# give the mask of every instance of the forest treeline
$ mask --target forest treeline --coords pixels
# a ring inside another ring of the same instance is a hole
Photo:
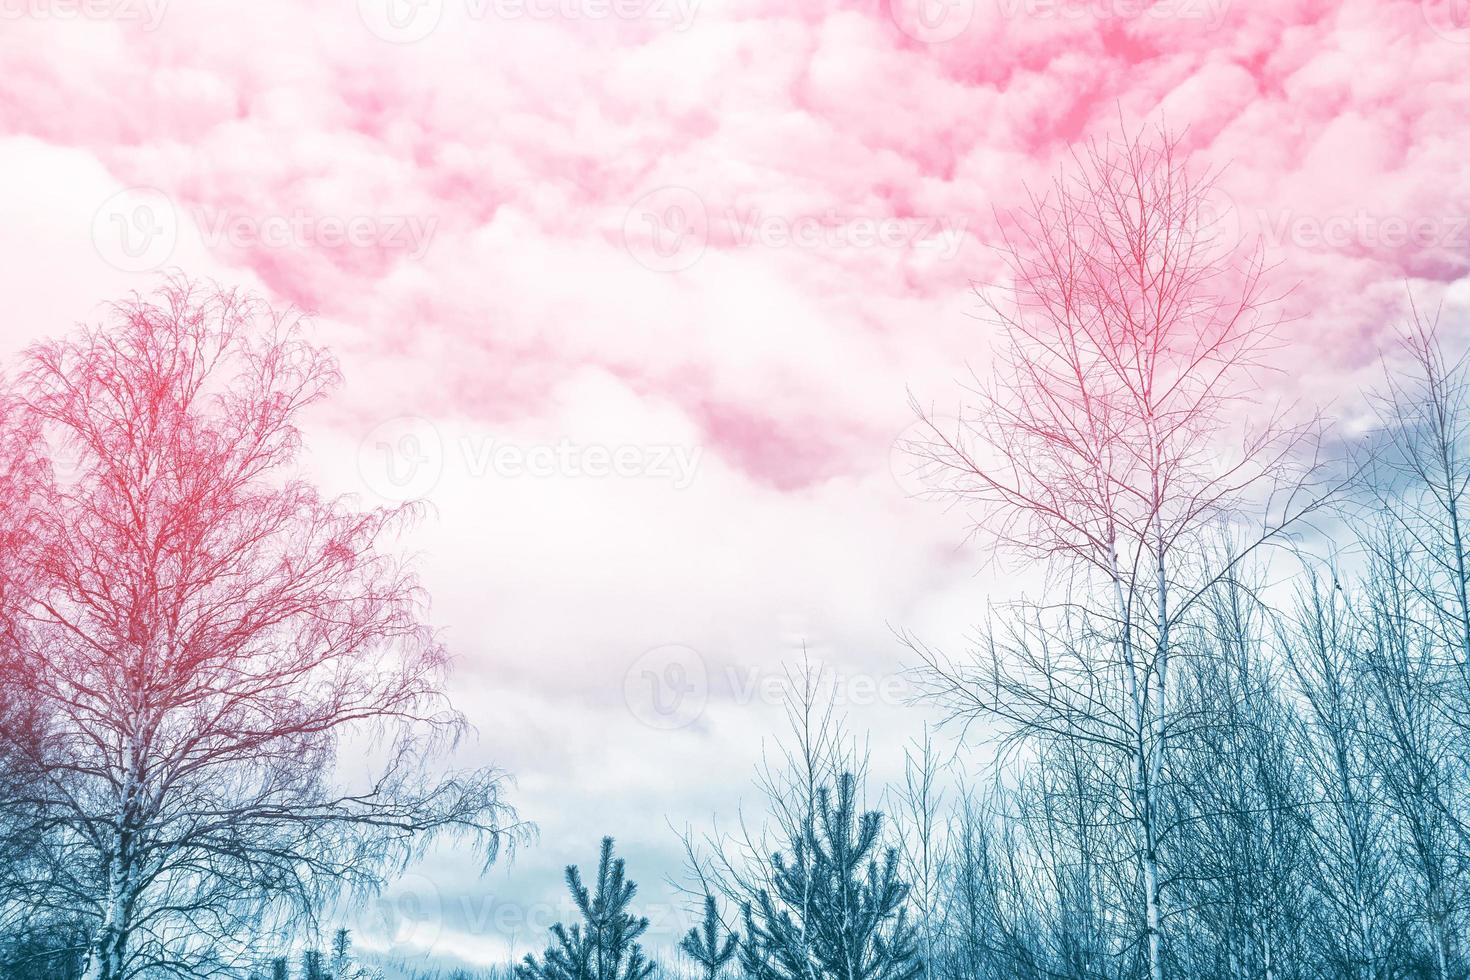
[[[952,414],[915,401],[923,432],[901,447],[931,496],[969,515],[986,554],[1014,574],[1017,595],[977,617],[972,647],[953,650],[906,632],[894,659],[944,725],[909,746],[901,781],[881,786],[809,664],[800,670],[782,747],[756,775],[767,810],[732,833],[688,833],[686,891],[695,925],[669,949],[651,945],[634,878],[610,839],[565,875],[575,914],[519,963],[479,975],[534,980],[867,980],[1464,979],[1470,972],[1470,383],[1460,338],[1410,304],[1373,380],[1337,422],[1276,396],[1292,373],[1272,271],[1260,251],[1224,237],[1210,208],[1212,180],[1187,168],[1177,140],[1162,133],[1080,146],[1061,176],[1002,221],[1003,287],[981,288],[988,351]],[[392,551],[392,535],[413,508],[362,510],[296,478],[299,414],[336,384],[336,364],[302,337],[297,321],[229,292],[172,279],[154,296],[121,303],[108,324],[30,349],[0,402],[0,671],[0,977],[4,980],[361,980],[382,974],[318,913],[370,895],[436,842],[454,842],[487,864],[525,836],[498,770],[449,770],[444,753],[466,726],[444,696],[445,655],[425,621],[418,584]],[[347,786],[334,761],[365,730],[380,748],[374,779]]]

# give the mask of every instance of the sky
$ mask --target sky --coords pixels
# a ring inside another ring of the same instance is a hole
[[[438,850],[352,923],[367,949],[483,964],[535,948],[562,907],[560,867],[594,861],[600,836],[616,835],[663,945],[679,932],[680,830],[708,831],[761,808],[751,775],[780,729],[785,672],[805,654],[826,667],[852,730],[869,734],[875,777],[891,777],[933,716],[908,703],[902,630],[943,646],[961,643],[1001,584],[961,513],[922,500],[895,446],[912,422],[911,395],[945,413],[984,354],[988,328],[973,289],[997,278],[996,218],[1050,179],[1079,142],[1142,126],[1169,126],[1200,171],[1219,169],[1217,201],[1238,232],[1265,249],[1289,322],[1282,383],[1316,404],[1351,405],[1414,299],[1463,323],[1470,273],[1470,8],[1456,0],[895,0],[880,2],[737,0],[0,0],[0,266],[6,293],[3,352],[104,317],[104,306],[176,269],[312,313],[313,336],[340,356],[346,383],[309,421],[304,468],[325,487],[373,505],[424,499],[427,515],[407,539],[456,665],[449,690],[478,733],[458,759],[513,773],[512,799],[540,836],[483,876],[462,853]]]

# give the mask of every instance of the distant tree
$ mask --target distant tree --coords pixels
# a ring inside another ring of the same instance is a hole
[[[613,858],[614,839],[606,836],[602,842],[595,892],[588,890],[576,865],[566,867],[565,881],[584,922],[569,927],[559,922],[551,928],[554,944],[548,946],[540,961],[530,954],[516,968],[517,980],[643,980],[654,972],[655,964],[647,958],[637,940],[648,928],[648,919],[631,915],[628,909],[636,890],[636,883],[626,880],[624,860]]]
[[[1412,320],[1401,341],[1404,370],[1388,370],[1379,410],[1386,437],[1374,460],[1373,510],[1384,515],[1386,525],[1370,543],[1378,573],[1368,575],[1373,609],[1364,665],[1373,693],[1375,747],[1389,804],[1399,818],[1402,851],[1410,856],[1409,871],[1438,977],[1464,976],[1470,952],[1464,937],[1470,921],[1470,886],[1466,850],[1470,842],[1470,754],[1465,749],[1470,737],[1470,450],[1470,354],[1452,355],[1443,344],[1437,315],[1428,319],[1411,300]]]
[[[289,980],[290,976],[290,970],[288,960],[284,957],[277,957],[272,960],[271,967],[271,976],[272,980]]]
[[[85,949],[87,938],[85,927],[75,918],[52,915],[39,915],[32,909],[31,920],[16,922],[13,929],[0,934],[0,980],[75,980],[81,973],[81,955]]]
[[[895,829],[904,877],[909,886],[909,904],[915,915],[920,934],[919,943],[927,973],[933,977],[944,942],[941,934],[946,916],[945,880],[949,873],[948,815],[944,811],[944,792],[940,779],[940,764],[930,730],[926,727],[922,736],[905,749],[904,781],[894,792]]]
[[[1409,552],[1415,590],[1433,616],[1423,623],[1449,654],[1450,664],[1459,672],[1464,689],[1470,693],[1470,455],[1464,450],[1470,433],[1470,355],[1451,356],[1442,342],[1438,316],[1427,317],[1411,299],[1411,321],[1401,336],[1396,362],[1385,364],[1385,381],[1374,402],[1384,434],[1377,452],[1372,455],[1364,482],[1373,516],[1382,515]],[[1463,706],[1454,716],[1466,717]]]
[[[883,815],[875,811],[860,813],[856,804],[857,779],[849,772],[838,778],[835,799],[829,786],[818,788],[814,807],[789,843],[790,856],[777,853],[771,858],[773,890],[759,889],[755,902],[744,907],[745,935],[740,947],[740,964],[753,980],[911,980],[924,974],[915,930],[906,917],[907,884],[900,880],[898,852],[891,848],[878,857]]]
[[[320,950],[306,950],[302,956],[302,980],[329,980],[324,956]]]
[[[333,935],[332,946],[331,965],[333,977],[344,978],[351,964],[351,947],[352,939],[350,930],[346,928],[339,928]]]
[[[705,894],[703,920],[701,928],[691,928],[680,943],[680,949],[698,964],[702,970],[705,980],[719,980],[725,968],[734,958],[737,951],[739,936],[732,930],[725,930],[719,916],[716,901],[712,895]]]

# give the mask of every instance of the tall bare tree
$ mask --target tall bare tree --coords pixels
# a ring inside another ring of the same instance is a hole
[[[1222,238],[1207,209],[1213,178],[1191,176],[1175,138],[1164,134],[1089,145],[1076,155],[1073,168],[1016,215],[1003,245],[1010,286],[982,292],[999,330],[989,381],[976,381],[958,425],[946,426],[917,405],[930,430],[908,446],[939,492],[977,509],[976,529],[1018,558],[1041,560],[1066,591],[1066,598],[1032,609],[1022,663],[972,673],[920,648],[933,694],[959,715],[999,717],[1020,731],[1050,738],[1102,739],[1121,753],[1129,769],[1128,818],[1134,825],[1148,972],[1156,980],[1164,976],[1166,899],[1161,858],[1177,632],[1196,604],[1234,565],[1316,508],[1323,498],[1310,490],[1315,426],[1291,424],[1274,411],[1247,425],[1274,342],[1275,314],[1260,255]],[[1052,668],[1049,616],[1061,605],[1062,628],[1080,630],[1078,639],[1062,641],[1068,681]],[[1019,652],[1017,644],[990,643],[983,657]],[[1223,533],[1236,538],[1228,552],[1212,546]]]
[[[1447,353],[1438,316],[1428,317],[1410,297],[1409,323],[1396,350],[1385,358],[1385,379],[1376,402],[1381,428],[1364,480],[1371,506],[1359,537],[1367,558],[1360,613],[1362,635],[1355,661],[1366,689],[1384,802],[1393,813],[1404,861],[1437,977],[1457,976],[1463,970],[1467,903],[1464,860],[1470,840],[1466,777],[1470,775],[1470,753],[1465,747],[1470,728],[1470,479],[1470,458],[1465,443],[1470,431],[1470,359]]]
[[[1318,912],[1305,927],[1313,961],[1324,973],[1362,980],[1393,976],[1394,949],[1402,944],[1395,906],[1398,871],[1391,850],[1383,845],[1392,832],[1373,755],[1370,694],[1357,667],[1357,621],[1349,599],[1335,578],[1330,584],[1311,579],[1302,589],[1295,617],[1286,617],[1282,647],[1298,701],[1294,754],[1304,774],[1303,796],[1316,802],[1305,815],[1311,853],[1308,860]]]
[[[0,728],[7,751],[25,760],[29,790],[0,801],[5,810],[29,809],[49,835],[48,876],[32,882],[36,904],[75,909],[88,923],[87,980],[222,974],[231,967],[230,942],[272,906],[308,911],[341,887],[369,889],[439,834],[469,835],[488,862],[516,825],[493,769],[430,776],[425,765],[465,728],[441,691],[446,655],[423,619],[423,600],[412,575],[391,553],[391,537],[412,509],[358,510],[347,500],[325,498],[293,470],[300,452],[299,417],[338,382],[334,360],[305,339],[299,322],[236,294],[176,281],[114,309],[108,323],[29,350],[18,390],[27,422],[69,455],[73,464],[42,487],[20,555],[28,575],[16,600],[19,637],[6,679],[45,719],[35,739],[13,724]],[[379,764],[367,779],[336,766],[340,748],[352,741],[376,748]]]
[[[1411,552],[1419,573],[1415,577],[1421,600],[1433,607],[1440,639],[1464,679],[1470,686],[1470,458],[1465,447],[1470,421],[1470,360],[1448,356],[1441,341],[1438,319],[1426,316],[1411,300],[1410,321],[1394,358],[1385,361],[1385,379],[1376,401],[1383,438],[1372,456],[1366,485],[1378,513],[1387,514]]]

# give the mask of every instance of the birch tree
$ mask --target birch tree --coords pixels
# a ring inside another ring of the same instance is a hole
[[[1167,902],[1161,865],[1177,631],[1198,601],[1229,568],[1312,512],[1322,499],[1311,491],[1313,425],[1294,425],[1272,412],[1247,425],[1272,351],[1277,317],[1260,255],[1222,239],[1206,208],[1212,177],[1191,175],[1175,138],[1160,136],[1090,144],[1075,155],[1070,171],[1013,216],[1001,248],[1009,285],[980,292],[999,334],[988,379],[974,382],[956,426],[915,405],[930,429],[908,445],[940,494],[975,510],[976,530],[1015,558],[1042,562],[1066,596],[1027,613],[1043,633],[1054,628],[1044,618],[1063,605],[1069,624],[1087,629],[1090,664],[1071,663],[1084,687],[1064,690],[1036,659],[1018,671],[982,669],[978,677],[920,649],[932,692],[958,716],[998,718],[1045,737],[1103,737],[1122,752],[1129,772],[1128,817],[1134,826],[1148,973],[1155,980],[1165,976]],[[998,705],[1000,692],[975,687],[1008,675],[1015,706]],[[1222,532],[1237,538],[1224,565],[1211,562]]]
[[[33,526],[19,552],[29,574],[16,604],[19,638],[6,679],[46,722],[30,739],[11,724],[1,729],[7,751],[22,760],[29,788],[0,802],[0,809],[42,814],[48,837],[47,877],[33,883],[35,901],[73,909],[87,922],[86,980],[222,975],[231,968],[230,943],[271,908],[306,913],[343,888],[370,889],[437,836],[463,835],[487,862],[516,827],[493,769],[429,776],[427,766],[465,727],[442,693],[446,654],[423,618],[424,601],[413,575],[392,553],[392,537],[413,514],[412,508],[360,510],[350,500],[326,498],[298,474],[300,416],[339,381],[334,359],[306,339],[301,322],[236,294],[173,280],[153,295],[117,305],[104,324],[30,349],[18,387],[27,422],[63,447],[74,464],[40,489]],[[339,751],[348,743],[375,747],[377,762],[365,776],[338,768]]]
[[[1470,363],[1446,352],[1437,317],[1427,317],[1410,298],[1410,321],[1395,352],[1385,359],[1385,380],[1377,401],[1382,429],[1365,480],[1372,506],[1359,539],[1368,556],[1359,613],[1362,635],[1355,664],[1371,697],[1367,700],[1384,801],[1393,813],[1435,977],[1459,976],[1463,969],[1462,937],[1467,901],[1464,867],[1470,815],[1466,802],[1470,755],[1464,748],[1470,728],[1470,504],[1470,466],[1464,441],[1470,432]]]

